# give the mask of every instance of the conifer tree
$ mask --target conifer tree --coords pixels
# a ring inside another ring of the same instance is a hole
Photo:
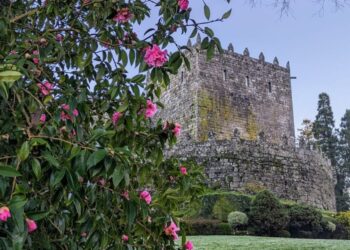
[[[327,93],[322,93],[319,95],[318,108],[318,112],[315,119],[313,127],[313,131],[316,141],[316,143],[325,154],[331,161],[332,165],[335,166],[336,164],[336,152],[337,138],[334,132],[334,119],[329,97]]]
[[[346,110],[345,114],[341,121],[339,133],[338,151],[337,164],[337,176],[338,182],[336,188],[337,198],[338,196],[337,205],[337,209],[341,211],[349,210],[350,206],[350,198],[348,192],[346,191],[349,186],[349,184],[347,180],[347,176],[349,176],[350,170],[350,110]]]

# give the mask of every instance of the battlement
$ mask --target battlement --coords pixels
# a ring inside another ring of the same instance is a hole
[[[224,50],[223,54],[230,55],[232,55],[236,57],[240,57],[252,60],[253,62],[258,63],[266,64],[283,69],[289,72],[290,72],[290,63],[289,61],[287,62],[285,67],[281,66],[277,57],[274,57],[273,61],[269,62],[265,60],[265,56],[263,52],[260,52],[259,56],[260,57],[256,58],[250,56],[249,48],[245,48],[241,55],[240,53],[239,53],[234,50],[234,47],[232,43],[230,43],[227,49],[222,49]],[[201,37],[198,33],[196,41],[193,46],[192,44],[192,40],[188,40],[187,45],[188,48],[193,49],[200,51]],[[216,54],[218,54],[218,52],[216,49]]]

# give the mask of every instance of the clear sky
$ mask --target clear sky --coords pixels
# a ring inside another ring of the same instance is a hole
[[[346,109],[350,109],[350,7],[337,10],[331,5],[326,5],[323,12],[313,0],[292,1],[292,8],[288,16],[280,16],[280,11],[267,4],[259,4],[253,8],[244,0],[232,0],[230,4],[223,0],[206,0],[207,4],[211,7],[212,17],[221,16],[227,8],[232,8],[232,16],[224,22],[211,25],[216,34],[220,39],[225,49],[231,41],[237,53],[242,53],[245,47],[249,47],[251,57],[257,57],[261,51],[265,54],[266,61],[273,61],[274,56],[278,57],[280,64],[284,66],[288,60],[291,64],[291,75],[298,78],[292,81],[295,127],[299,127],[304,118],[314,119],[317,109],[318,93],[325,92],[330,95],[332,106],[337,126]],[[193,11],[193,16],[198,20],[204,20],[202,0],[190,0]],[[188,39],[179,35],[178,39],[184,42]],[[262,2],[267,3],[273,1],[263,0]]]

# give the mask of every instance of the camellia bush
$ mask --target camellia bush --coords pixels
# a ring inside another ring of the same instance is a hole
[[[0,249],[193,249],[193,243],[186,240],[185,232],[181,229],[182,219],[191,209],[191,205],[203,191],[203,174],[200,167],[173,159],[165,159],[162,152],[165,148],[174,144],[181,131],[181,123],[157,120],[153,117],[162,105],[157,101],[163,88],[171,84],[170,75],[177,73],[180,67],[190,68],[188,57],[191,53],[188,48],[177,43],[174,34],[181,34],[193,37],[200,33],[205,36],[200,45],[210,59],[216,50],[221,50],[220,43],[212,30],[204,25],[211,22],[222,21],[230,15],[230,11],[212,19],[209,7],[203,2],[205,20],[192,20],[189,0],[4,0],[0,4],[0,232]],[[175,49],[173,53],[167,51],[168,45]],[[151,75],[146,85],[147,71]],[[152,20],[153,26],[147,26]]]

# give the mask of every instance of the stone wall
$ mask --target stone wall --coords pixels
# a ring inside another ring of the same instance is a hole
[[[256,184],[265,187],[275,193],[278,197],[312,205],[321,209],[332,210],[336,210],[334,190],[336,178],[334,169],[331,167],[330,162],[317,151],[302,149],[291,146],[279,146],[265,143],[267,142],[248,141],[237,139],[232,140],[214,141],[210,140],[205,142],[201,142],[182,144],[168,151],[168,155],[173,155],[185,159],[193,159],[204,166],[208,179],[208,183],[229,190],[240,190],[246,187],[250,184]]]

